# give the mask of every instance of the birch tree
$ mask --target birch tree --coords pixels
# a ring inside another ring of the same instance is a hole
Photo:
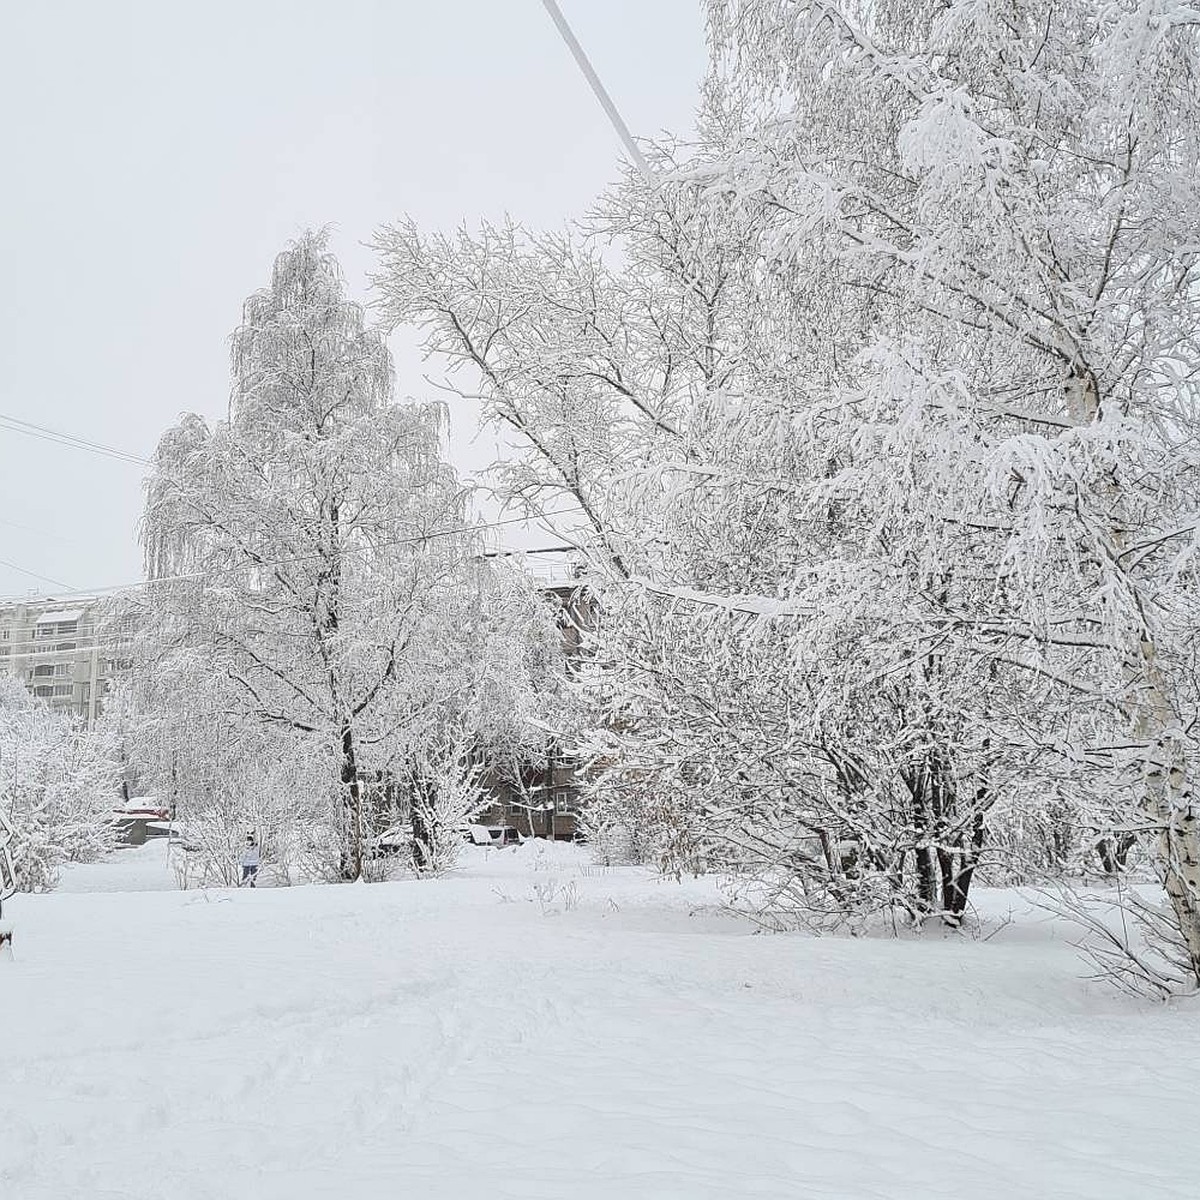
[[[436,406],[394,403],[391,358],[380,335],[366,328],[361,309],[347,298],[340,271],[321,234],[308,234],[278,256],[269,287],[249,298],[232,341],[232,384],[228,419],[212,425],[192,414],[163,436],[155,456],[143,524],[153,627],[172,655],[197,655],[232,686],[226,691],[237,717],[298,735],[321,746],[338,785],[334,814],[343,836],[343,872],[352,879],[361,873],[364,841],[364,780],[379,767],[377,746],[403,739],[406,726],[396,721],[396,696],[421,689],[411,676],[430,669],[429,640],[463,613],[462,566],[480,544],[465,520],[465,494],[440,456],[441,412]]]
[[[710,4],[715,53],[713,93],[738,131],[698,174],[712,200],[755,222],[767,265],[789,285],[799,315],[817,320],[829,290],[876,326],[830,381],[832,394],[852,419],[830,496],[877,495],[886,507],[911,506],[914,491],[887,486],[882,457],[862,455],[864,409],[873,435],[923,463],[919,478],[941,507],[923,507],[930,561],[956,581],[938,607],[960,642],[1002,669],[1014,667],[1045,693],[1045,707],[1024,740],[1105,772],[1108,803],[1136,802],[1136,828],[1150,839],[1192,971],[1200,979],[1200,884],[1194,786],[1196,767],[1195,617],[1197,292],[1195,275],[1200,219],[1196,16],[1170,0],[1116,5],[1021,3],[873,4],[741,0]],[[987,586],[963,588],[964,574]]]
[[[467,517],[467,493],[441,458],[442,409],[392,400],[392,362],[380,334],[367,328],[321,235],[309,234],[278,256],[269,288],[249,298],[233,343],[229,419],[212,426],[190,414],[162,438],[149,484],[143,535],[150,577],[137,707],[146,721],[142,752],[160,786],[185,799],[190,823],[210,829],[219,861],[231,860],[230,830],[251,823],[286,876],[311,859],[324,825],[338,829],[340,873],[357,878],[372,834],[402,814],[414,822],[415,842],[444,864],[458,824],[447,815],[469,793],[479,760],[539,755],[547,736],[543,715],[555,703],[562,671],[551,615],[525,580],[484,558],[482,534]],[[436,805],[420,830],[432,780],[456,802]]]

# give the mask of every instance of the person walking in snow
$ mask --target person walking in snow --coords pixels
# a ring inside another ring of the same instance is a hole
[[[248,884],[252,888],[256,886],[256,879],[261,860],[260,849],[253,833],[247,835],[246,844],[241,858],[242,872],[241,886]]]

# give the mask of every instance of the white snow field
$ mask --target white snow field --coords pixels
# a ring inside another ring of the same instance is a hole
[[[578,848],[537,846],[469,853],[456,877],[432,882],[177,893],[133,889],[171,886],[159,843],[69,874],[60,893],[14,900],[16,959],[0,963],[0,1196],[5,1200],[275,1200],[408,1198],[824,1200],[1143,1200],[1200,1195],[1196,1118],[1200,1012],[1140,1004],[1085,983],[1065,930],[1026,910],[989,940],[939,934],[903,941],[763,935],[719,910],[713,882],[665,883],[636,870],[600,870]],[[998,916],[1017,898],[992,892],[983,905]]]

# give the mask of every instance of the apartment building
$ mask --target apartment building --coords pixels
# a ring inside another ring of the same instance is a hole
[[[129,637],[113,628],[99,599],[73,597],[68,600],[44,598],[0,602],[0,673],[21,680],[33,695],[46,701],[54,709],[71,713],[90,728],[101,713],[105,693],[122,662],[122,650]]]
[[[558,746],[550,746],[544,764],[521,767],[517,781],[490,769],[485,776],[485,784],[495,801],[478,819],[482,823],[512,825],[522,836],[537,836],[569,841],[577,835],[581,791],[580,764]],[[593,593],[561,569],[532,567],[526,565],[526,570],[547,602],[554,610],[568,673],[575,674],[583,660],[585,632],[594,627],[598,616],[598,603]]]

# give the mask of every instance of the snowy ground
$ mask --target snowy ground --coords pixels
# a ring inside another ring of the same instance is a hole
[[[715,910],[711,883],[665,884],[632,871],[600,871],[573,847],[474,852],[456,878],[432,882],[248,891],[170,892],[171,879],[154,844],[68,875],[61,893],[15,900],[16,961],[0,963],[0,1196],[7,1200],[262,1200],[447,1198],[880,1200],[1143,1200],[1196,1196],[1200,1012],[1141,1006],[1084,984],[1063,930],[1027,914],[986,941],[938,937],[902,942],[762,936]],[[1013,900],[988,897],[994,912]]]

